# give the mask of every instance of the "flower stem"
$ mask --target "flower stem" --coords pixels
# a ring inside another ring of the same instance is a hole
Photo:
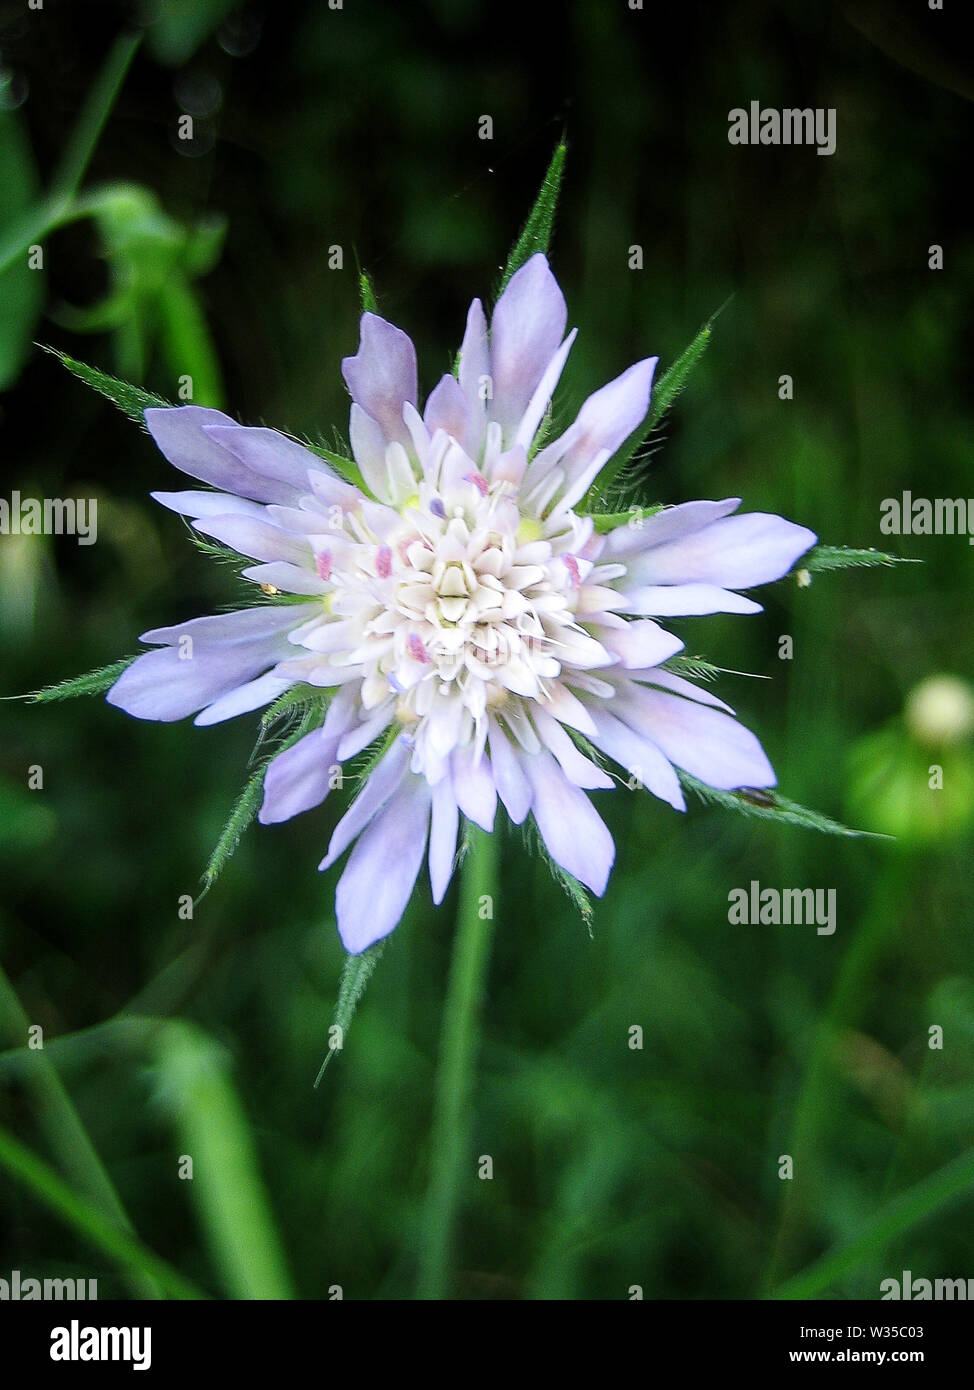
[[[450,1266],[454,1227],[471,1125],[471,1097],[479,1037],[480,1009],[485,987],[491,940],[497,851],[494,837],[471,825],[469,847],[462,866],[459,911],[443,1021],[431,1133],[431,1165],[421,1228],[418,1297],[431,1301],[447,1298],[451,1289]]]

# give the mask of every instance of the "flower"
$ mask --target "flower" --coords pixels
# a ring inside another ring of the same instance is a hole
[[[499,801],[516,825],[532,815],[551,859],[597,895],[604,893],[615,852],[611,836],[586,793],[616,785],[595,757],[600,753],[677,810],[685,809],[677,767],[718,789],[772,787],[776,777],[759,743],[723,702],[664,665],[684,644],[655,618],[761,610],[738,591],[782,577],[816,539],[812,532],[772,514],[735,514],[740,499],[688,502],[604,531],[578,509],[604,466],[646,416],[657,358],[643,359],[587,399],[572,425],[549,443],[540,438],[547,410],[572,343],[564,298],[544,256],[538,253],[513,274],[488,323],[479,300],[471,304],[455,376],[444,375],[419,413],[415,349],[405,333],[371,312],[362,315],[360,350],[342,364],[351,397],[350,441],[366,491],[345,481],[314,453],[273,429],[243,427],[217,411],[190,406],[146,410],[147,428],[170,463],[216,490],[153,494],[160,503],[191,518],[197,530],[257,562],[242,573],[282,600],[142,634],[157,649],[138,658],[112,687],[107,699],[136,717],[212,724],[262,706],[301,683],[332,692],[324,723],[276,756],[267,768],[259,820],[276,824],[323,802],[341,765],[384,738],[383,752],[333,833],[321,870],[353,847],[335,894],[338,926],[346,950],[357,954],[395,929],[427,856],[433,899],[441,902],[453,873],[461,815],[490,832]]]

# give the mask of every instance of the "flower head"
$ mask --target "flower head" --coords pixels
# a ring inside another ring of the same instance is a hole
[[[145,633],[142,640],[157,646],[129,667],[109,692],[109,701],[137,717],[214,723],[267,704],[295,685],[331,693],[324,723],[276,756],[267,768],[260,821],[276,823],[320,804],[336,781],[334,770],[381,739],[381,756],[336,828],[320,868],[327,869],[354,844],[335,895],[339,929],[347,950],[358,953],[390,932],[400,919],[426,856],[434,900],[442,901],[452,875],[461,815],[490,831],[500,802],[514,824],[532,816],[552,860],[598,895],[604,891],[614,856],[612,837],[585,792],[614,787],[605,760],[679,810],[685,809],[677,767],[718,789],[773,787],[775,775],[759,743],[725,704],[664,665],[684,645],[655,618],[760,609],[738,591],[782,577],[816,537],[776,515],[735,514],[739,499],[689,502],[602,532],[579,508],[602,469],[647,414],[656,358],[644,359],[588,398],[572,425],[549,443],[540,438],[548,407],[575,335],[566,333],[566,304],[544,256],[536,254],[512,277],[488,324],[479,300],[470,307],[456,374],[443,376],[419,413],[415,351],[407,335],[375,314],[362,315],[360,350],[342,364],[352,399],[349,439],[364,488],[347,483],[313,452],[273,430],[240,426],[219,412],[190,406],[146,411],[146,423],[161,451],[180,469],[217,490],[153,494],[165,505],[192,518],[195,528],[257,562],[243,574],[283,600]]]

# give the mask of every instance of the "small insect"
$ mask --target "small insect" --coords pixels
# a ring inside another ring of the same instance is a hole
[[[266,595],[271,596],[278,595],[280,591],[277,586],[266,582],[260,584],[261,591]]]
[[[737,796],[754,804],[761,806],[773,808],[776,806],[776,802],[771,794],[761,789],[755,788],[742,788],[737,791]]]

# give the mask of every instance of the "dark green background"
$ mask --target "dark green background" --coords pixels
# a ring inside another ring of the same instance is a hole
[[[971,672],[970,549],[964,537],[881,537],[878,507],[888,495],[967,496],[972,489],[969,327],[974,252],[964,211],[974,75],[953,18],[918,4],[663,6],[584,0],[550,9],[447,0],[406,6],[349,1],[248,6],[226,29],[223,4],[161,5],[100,138],[84,187],[121,179],[148,187],[180,226],[223,215],[227,240],[215,269],[190,285],[222,368],[225,407],[242,420],[330,436],[348,425],[339,361],[357,344],[356,258],[374,275],[381,311],[415,337],[424,391],[450,366],[470,298],[489,295],[561,132],[570,150],[552,257],[580,335],[558,401],[565,412],[639,356],[670,362],[726,299],[709,352],[656,440],[646,487],[657,502],[741,495],[748,509],[779,511],[832,543],[890,548],[925,563],[778,584],[759,618],[709,617],[678,625],[689,651],[772,680],[724,676],[720,689],[763,740],[787,796],[862,826],[885,825],[894,790],[900,841],[837,840],[693,806],[685,818],[645,796],[598,796],[618,842],[618,862],[591,938],[559,890],[505,833],[468,1169],[463,1173],[454,1288],[461,1297],[550,1298],[752,1298],[854,1241],[849,1261],[805,1287],[819,1296],[876,1298],[884,1276],[973,1276],[974,1016],[967,747],[916,749],[899,721],[906,693],[930,672]],[[176,1180],[176,1160],[191,1141],[176,1112],[180,1063],[158,1053],[149,1023],[88,1033],[119,1014],[191,1019],[220,1047],[213,1064],[236,1088],[298,1295],[411,1298],[428,1164],[431,1103],[456,894],[434,912],[425,885],[385,954],[339,1060],[313,1095],[341,965],[329,876],[314,872],[340,807],[333,803],[286,826],[253,829],[191,923],[177,919],[243,780],[256,718],[210,729],[139,724],[97,700],[57,706],[4,705],[0,738],[0,959],[145,1242],[214,1295],[240,1292],[232,1256],[212,1233],[214,1190]],[[3,494],[99,497],[99,543],[0,537],[2,693],[33,689],[135,651],[139,631],[212,611],[235,597],[230,576],[190,546],[179,521],[147,496],[183,484],[137,427],[26,343],[44,341],[111,371],[119,366],[120,334],[72,334],[66,308],[99,301],[111,275],[95,225],[82,220],[47,238],[42,318],[6,299],[0,314],[27,359],[1,400]],[[129,6],[54,3],[34,14],[0,3],[0,55],[17,82],[15,165],[25,186],[49,176]],[[101,1294],[128,1291],[115,1268],[6,1175],[0,1175],[0,1272],[97,1275]],[[837,108],[838,152],[729,146],[726,113],[749,102]],[[72,1178],[16,1020],[10,1016],[0,1064],[0,1122]],[[728,925],[727,893],[750,882],[837,889],[838,930]],[[144,384],[171,397],[191,341],[162,334],[152,293],[136,305],[149,349]],[[244,1243],[269,1241],[231,1197],[228,1217]],[[203,1106],[216,1132],[196,1142],[241,1149],[217,1110]],[[190,149],[174,133],[186,105],[205,111]],[[919,1184],[948,1165],[949,1204]],[[944,791],[927,790],[930,763],[945,766]],[[25,789],[29,765],[44,766],[44,790]],[[494,1157],[493,1181],[476,1179],[479,1154]],[[927,269],[930,244],[944,246],[944,270]],[[794,376],[794,401],[778,400],[781,374]],[[644,247],[645,269],[627,269],[630,245]],[[480,115],[493,116],[494,140],[477,139]],[[794,660],[777,659],[783,633],[794,636]],[[945,1028],[943,1051],[926,1046],[932,1024]],[[783,1153],[794,1157],[794,1181],[777,1178]],[[338,244],[345,269],[328,270],[327,247]]]

